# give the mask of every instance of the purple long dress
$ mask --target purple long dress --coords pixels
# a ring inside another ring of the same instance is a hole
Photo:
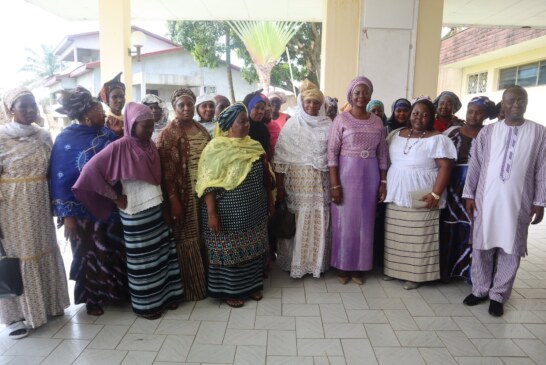
[[[330,167],[337,166],[343,194],[343,200],[341,205],[331,204],[332,234],[331,266],[344,271],[370,271],[373,266],[373,245],[374,225],[378,191],[380,182],[380,170],[387,170],[387,149],[385,139],[385,132],[381,119],[372,113],[368,120],[360,120],[355,118],[348,112],[344,112],[335,118],[331,129],[328,147],[328,163]]]

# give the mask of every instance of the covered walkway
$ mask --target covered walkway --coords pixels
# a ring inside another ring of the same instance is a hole
[[[290,279],[287,273],[277,270],[265,282],[264,300],[258,302],[247,302],[243,308],[233,309],[220,302],[210,299],[185,304],[156,321],[137,318],[128,307],[110,307],[102,317],[87,316],[84,306],[73,306],[61,317],[55,319],[26,338],[18,341],[8,339],[6,330],[0,333],[0,364],[104,365],[109,364],[143,365],[206,364],[281,364],[330,365],[353,364],[407,365],[418,364],[436,365],[504,364],[509,365],[546,364],[546,221],[530,230],[529,256],[522,260],[512,297],[504,308],[506,312],[502,318],[491,317],[487,312],[488,303],[471,308],[462,305],[462,300],[470,291],[465,282],[431,284],[413,291],[404,290],[400,282],[382,282],[380,270],[374,273],[362,287],[352,283],[340,285],[331,271],[318,280],[308,276],[300,280]],[[70,247],[65,248],[65,259],[70,260]]]

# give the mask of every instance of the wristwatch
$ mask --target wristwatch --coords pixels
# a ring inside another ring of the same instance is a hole
[[[440,199],[440,195],[437,194],[433,192],[430,192],[430,193],[433,197],[435,200],[439,200]]]

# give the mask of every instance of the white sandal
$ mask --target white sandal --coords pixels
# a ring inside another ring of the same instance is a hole
[[[29,332],[23,321],[19,321],[10,325],[10,329],[11,331],[8,336],[10,339],[14,339],[15,340],[23,338],[29,335]]]

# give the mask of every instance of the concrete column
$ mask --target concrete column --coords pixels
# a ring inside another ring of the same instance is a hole
[[[126,101],[132,101],[132,59],[128,54],[128,50],[131,45],[131,0],[99,0],[99,31],[100,47],[101,81],[103,83],[111,79],[120,72],[123,72],[122,80],[126,85]]]
[[[443,17],[443,0],[419,0],[419,8],[416,32],[416,48],[414,73],[413,96],[424,95],[428,95],[433,99],[437,94],[441,41],[441,33]]]
[[[352,79],[357,76],[358,68],[358,60],[360,29],[360,12],[361,0],[323,0],[323,7],[322,37],[321,60],[321,88],[326,95],[336,97],[340,100],[340,106],[346,102],[346,90],[347,86]]]

